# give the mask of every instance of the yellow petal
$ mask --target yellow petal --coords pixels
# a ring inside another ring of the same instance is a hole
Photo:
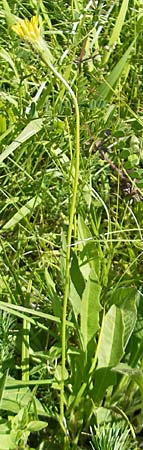
[[[19,23],[15,24],[12,28],[19,36],[33,43],[39,39],[40,35],[40,30],[38,26],[38,20],[37,16],[33,16],[30,21],[26,18]]]

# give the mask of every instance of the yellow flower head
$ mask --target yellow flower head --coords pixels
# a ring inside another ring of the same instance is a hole
[[[12,28],[18,35],[24,39],[30,41],[28,42],[34,43],[39,40],[40,36],[40,30],[38,26],[38,20],[36,16],[33,16],[30,21],[26,18],[23,20],[19,20]]]

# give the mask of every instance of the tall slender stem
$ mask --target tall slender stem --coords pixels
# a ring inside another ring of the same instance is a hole
[[[69,290],[70,268],[70,258],[71,244],[72,232],[74,217],[76,210],[76,201],[78,184],[79,170],[80,148],[80,122],[79,109],[77,99],[73,91],[67,82],[62,76],[56,69],[46,56],[44,50],[41,54],[42,58],[55,75],[65,86],[69,92],[72,98],[75,107],[76,119],[76,133],[75,140],[76,144],[75,153],[75,170],[72,196],[70,208],[69,219],[68,234],[67,238],[66,257],[65,280],[64,295],[63,300],[62,323],[62,356],[61,379],[60,402],[60,419],[62,424],[64,424],[64,382],[65,374],[66,352],[66,324],[67,306]]]
[[[13,26],[13,30],[21,37],[29,42],[32,46],[37,51],[44,62],[50,69],[54,74],[64,85],[70,94],[72,98],[75,107],[76,119],[76,137],[75,160],[75,166],[74,179],[72,187],[73,190],[69,215],[69,221],[67,241],[66,257],[65,280],[65,284],[63,301],[62,324],[62,361],[61,380],[60,403],[60,417],[61,423],[64,429],[64,382],[65,374],[66,352],[66,324],[67,306],[69,290],[70,268],[70,252],[72,233],[74,218],[76,210],[76,201],[78,184],[79,170],[80,144],[80,124],[79,109],[77,99],[74,92],[68,83],[58,71],[52,63],[53,58],[47,44],[40,34],[40,30],[38,26],[38,20],[36,16],[33,16],[30,21],[28,19],[20,20]]]

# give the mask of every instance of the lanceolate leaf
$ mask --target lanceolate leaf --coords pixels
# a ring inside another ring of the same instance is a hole
[[[90,275],[87,281],[85,289],[83,293],[81,305],[81,333],[83,345],[83,350],[86,351],[87,349],[88,343],[89,343],[96,333],[99,327],[99,312],[101,309],[100,301],[101,287],[97,282],[96,279],[96,274],[91,269]]]
[[[131,336],[135,326],[137,318],[137,306],[136,306],[138,298],[139,298],[139,294],[136,288],[134,287],[127,287],[123,286],[125,287],[120,287],[113,292],[113,296],[111,298],[111,302],[113,301],[120,309],[121,310],[124,327],[124,349],[125,349]]]
[[[83,277],[79,267],[78,260],[75,254],[73,252],[72,256],[71,267],[70,288],[69,297],[73,310],[75,318],[77,319],[81,309],[81,300],[83,292],[85,288],[84,278]]]
[[[101,367],[103,368],[97,369],[96,368],[95,373],[94,375],[95,379],[94,386],[91,392],[91,396],[96,404],[100,404],[100,403],[103,399],[105,395],[107,388],[112,385],[113,386],[116,382],[116,378],[115,374],[112,370],[112,369],[107,367],[105,368]]]
[[[102,334],[99,346],[98,355],[98,368],[105,367],[111,367],[119,363],[120,360],[123,354],[123,347],[124,331],[124,327],[122,318],[122,314],[119,308],[118,308],[114,305],[113,305],[106,314],[103,327]]]

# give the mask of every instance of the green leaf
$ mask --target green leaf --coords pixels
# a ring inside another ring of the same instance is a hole
[[[103,63],[106,64],[109,58],[112,51],[112,47],[116,44],[119,38],[121,31],[122,28],[124,23],[126,14],[127,12],[129,1],[130,0],[123,0],[118,16],[116,20],[114,28],[111,36],[108,43],[109,48],[111,48],[111,49],[105,56]]]
[[[1,434],[0,437],[0,449],[3,450],[14,450],[16,449],[15,442],[13,440],[11,435],[9,434]]]
[[[47,286],[47,291],[49,296],[52,301],[52,305],[54,313],[57,317],[61,318],[61,300],[60,296],[57,295],[56,288],[55,284],[47,268],[45,268],[45,273],[44,271],[45,277],[45,278]]]
[[[105,367],[111,367],[118,364],[123,354],[123,349],[124,329],[121,310],[114,305],[109,309],[106,315],[104,321],[101,338],[99,343],[98,356],[98,368]]]
[[[102,407],[97,407],[95,413],[97,425],[98,426],[105,424],[105,422],[110,422],[111,424],[112,420],[112,414],[110,410],[108,408],[104,407],[100,406]]]
[[[83,350],[87,352],[87,347],[92,338],[94,337],[99,327],[99,313],[101,309],[100,301],[101,287],[97,282],[96,277],[96,275],[92,269],[86,284],[85,289],[83,293],[81,305],[81,333],[83,345]]]
[[[5,132],[7,127],[6,123],[6,119],[4,115],[0,114],[0,134],[6,133]]]
[[[8,0],[4,0],[2,1],[3,5],[4,11],[8,26],[11,28],[12,26],[18,22],[20,22],[20,21],[19,17],[11,13],[11,10],[7,1]]]
[[[113,373],[114,371],[128,376],[132,378],[134,378],[133,379],[139,387],[141,392],[142,399],[143,401],[143,375],[142,370],[137,368],[133,368],[124,363],[121,363],[112,369]]]
[[[77,320],[79,313],[80,315],[81,307],[81,300],[85,285],[84,279],[80,270],[78,260],[75,254],[73,252],[72,257],[71,265],[70,280],[70,288],[69,297],[73,310],[76,321]],[[80,256],[79,254],[79,258],[80,260]]]
[[[137,308],[136,306],[137,300],[139,296],[137,289],[133,287],[119,287],[118,289],[114,291],[113,295],[111,298],[111,302],[113,301],[120,309],[122,314],[122,318],[124,326],[124,349],[125,349],[132,334],[136,323],[137,317]]]
[[[12,154],[15,149],[16,149],[23,143],[36,134],[41,130],[43,124],[43,120],[41,119],[35,119],[30,122],[17,137],[0,155],[0,163],[2,163],[8,156]]]
[[[134,45],[135,41],[136,40],[134,40],[121,58],[113,69],[109,75],[105,80],[100,86],[98,90],[99,97],[103,99],[101,100],[106,100],[110,93],[111,93],[111,88],[113,88],[114,88],[122,73],[124,69],[126,63],[130,55]]]
[[[101,400],[102,402],[106,393],[107,388],[112,385],[112,386],[115,385],[116,381],[116,378],[115,373],[113,373],[109,367],[102,368],[98,369],[95,370],[94,377],[95,381],[93,390],[91,392],[91,396],[94,401],[96,404],[100,404]]]
[[[34,412],[36,406],[37,414],[45,416],[47,416],[47,415],[39,400],[35,398],[29,388],[21,386],[22,387],[17,387],[17,382],[18,381],[13,378],[8,376],[6,382],[5,389],[1,404],[1,410],[4,410],[8,412],[12,412],[17,414],[22,408],[30,405],[30,412]],[[34,398],[34,402],[32,401]],[[15,389],[14,387],[15,384]],[[34,405],[35,402],[35,407]]]
[[[7,230],[13,227],[18,223],[25,217],[29,214],[31,214],[36,207],[41,203],[41,198],[37,196],[36,198],[36,196],[34,197],[28,201],[25,205],[20,208],[18,212],[14,214],[12,218],[3,226],[1,230]]]
[[[30,423],[27,425],[27,429],[31,432],[36,432],[41,430],[47,427],[48,425],[48,423],[47,422],[35,420],[35,421],[28,422]]]
[[[0,379],[0,405],[1,407],[1,403],[4,392],[6,382],[7,376],[7,372],[5,372],[5,373]]]
[[[32,323],[34,323],[32,318],[29,318],[29,317],[25,315],[26,313],[36,317],[40,317],[45,319],[50,320],[57,323],[61,323],[60,318],[53,315],[44,313],[45,312],[38,311],[18,305],[16,305],[0,301],[0,309],[14,315],[17,315],[17,317],[20,317]],[[67,326],[74,328],[74,326],[73,322],[67,321],[66,322]],[[19,314],[21,313],[19,312],[24,312],[24,314]]]
[[[10,52],[7,52],[4,48],[0,47],[0,57],[6,61],[10,65],[13,70],[15,74],[17,83],[21,82],[20,81],[18,73],[15,65],[12,58],[11,57],[9,53]]]
[[[82,216],[80,215],[79,214],[78,221],[78,236],[80,243],[80,252],[79,256],[80,262],[80,269],[85,279],[88,279],[89,274],[91,269],[95,270],[94,271],[97,275],[97,281],[99,281],[101,265],[101,261],[99,257],[97,244],[94,241],[94,239],[91,233]]]

